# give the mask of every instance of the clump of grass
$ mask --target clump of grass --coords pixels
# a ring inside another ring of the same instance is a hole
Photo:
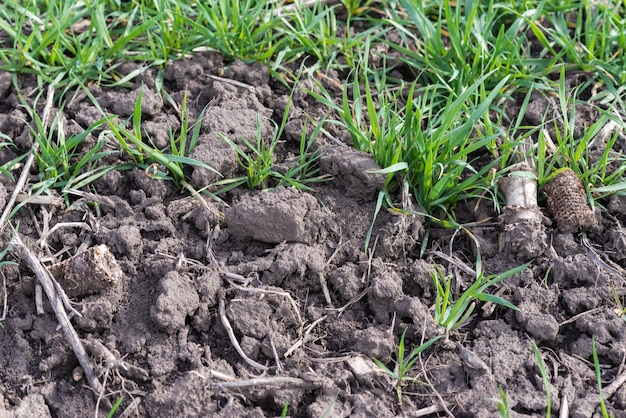
[[[547,129],[541,129],[538,136],[536,162],[538,180],[540,188],[561,172],[569,168],[573,170],[582,181],[587,196],[588,202],[592,207],[608,195],[626,191],[626,160],[621,152],[616,152],[613,148],[618,140],[619,126],[623,125],[622,121],[609,111],[598,108],[596,109],[600,114],[599,119],[584,129],[582,137],[576,138],[574,132],[574,124],[576,120],[576,107],[577,101],[569,98],[566,91],[565,82],[565,71],[561,70],[558,88],[558,95],[560,107],[558,111],[558,123],[554,120],[554,127],[555,139],[550,138]],[[605,135],[600,135],[601,131],[606,128],[610,122],[615,128],[612,133]],[[603,148],[599,155],[591,156],[592,148]],[[605,143],[598,143],[600,136],[606,137],[601,139]]]
[[[205,45],[220,52],[227,60],[240,59],[245,62],[259,61],[263,62],[278,54],[281,49],[277,28],[279,20],[273,17],[273,8],[277,6],[275,1],[229,0],[221,0],[211,4],[200,2],[196,4],[197,8],[196,15],[183,18],[193,31],[191,35],[192,43],[196,45]]]
[[[12,41],[12,46],[0,48],[1,69],[13,72],[33,74],[45,82],[68,88],[75,86],[77,80],[94,80],[113,84],[119,80],[116,68],[123,58],[137,59],[137,53],[152,65],[158,65],[166,62],[146,53],[144,42],[141,38],[147,32],[153,29],[163,16],[157,14],[142,22],[136,15],[137,11],[133,8],[128,10],[112,10],[110,4],[101,2],[76,3],[59,1],[41,2],[36,1],[26,3],[14,0],[6,0],[0,13],[0,30],[4,31]]]
[[[245,175],[216,182],[212,187],[221,187],[215,194],[219,195],[244,185],[251,189],[261,188],[265,189],[283,186],[291,186],[309,192],[314,192],[312,185],[332,179],[326,175],[320,175],[317,163],[323,154],[323,148],[313,149],[314,144],[323,127],[324,120],[317,122],[312,132],[308,135],[306,124],[303,128],[301,135],[299,147],[299,153],[294,162],[285,171],[279,171],[275,164],[275,150],[279,143],[287,121],[291,104],[291,96],[288,102],[280,125],[275,125],[270,141],[264,139],[261,130],[260,120],[257,119],[256,137],[254,143],[245,138],[239,138],[244,145],[244,147],[222,134],[220,136],[229,146],[235,150],[239,166],[245,171]]]
[[[30,187],[35,194],[40,194],[51,188],[59,190],[64,196],[69,190],[82,188],[116,167],[111,165],[99,165],[97,161],[115,152],[103,150],[106,140],[99,135],[96,143],[85,149],[83,145],[86,139],[97,131],[106,123],[106,119],[99,120],[78,134],[67,136],[63,113],[63,105],[56,113],[47,128],[36,110],[36,104],[31,107],[22,99],[22,105],[27,111],[33,122],[28,125],[34,140],[39,145],[35,149],[35,160],[37,164],[39,173],[39,181]]]
[[[149,143],[144,137],[144,133],[141,126],[142,120],[141,106],[142,102],[142,91],[140,88],[130,119],[131,129],[127,129],[124,123],[120,124],[116,117],[108,115],[105,119],[110,133],[119,144],[121,151],[130,157],[135,167],[145,170],[147,174],[156,179],[171,180],[178,186],[184,187],[195,193],[187,181],[187,176],[184,171],[186,166],[195,166],[207,169],[221,176],[217,170],[202,162],[186,156],[197,144],[200,132],[200,122],[204,114],[204,109],[200,115],[198,121],[191,132],[191,138],[189,138],[189,117],[186,105],[187,95],[185,94],[181,108],[181,129],[178,135],[170,131],[169,136],[170,142],[169,149],[160,149]],[[86,94],[103,115],[107,115],[93,96],[88,90],[84,89]],[[119,168],[127,168],[130,166],[126,165]]]
[[[407,329],[405,328],[399,341],[397,352],[396,364],[393,370],[390,369],[379,360],[375,358],[373,360],[379,368],[394,379],[395,383],[395,387],[398,404],[402,405],[402,392],[403,388],[408,382],[412,383],[416,382],[425,385],[427,384],[423,382],[419,382],[416,378],[409,375],[409,373],[418,359],[420,354],[440,339],[442,338],[441,336],[435,337],[422,344],[406,355],[405,340],[405,336]]]
[[[507,77],[500,81],[491,93],[487,94],[482,85],[490,74],[489,73],[467,87],[458,95],[440,85],[419,88],[415,85],[410,86],[406,99],[398,93],[390,96],[386,89],[386,78],[374,75],[376,89],[374,94],[369,78],[356,79],[344,88],[341,106],[335,103],[332,95],[319,86],[323,93],[310,92],[313,96],[336,112],[340,119],[339,123],[346,127],[352,136],[355,147],[372,155],[376,161],[388,174],[385,193],[387,202],[392,202],[388,192],[395,184],[396,175],[407,181],[418,203],[429,215],[438,218],[453,214],[456,203],[464,199],[483,196],[482,192],[490,190],[490,180],[487,174],[496,161],[478,167],[474,166],[473,153],[494,147],[495,135],[484,136],[474,127],[482,124],[493,101],[507,82]],[[476,107],[471,102],[479,102]]]
[[[455,299],[452,293],[452,277],[444,275],[441,269],[437,266],[431,275],[436,292],[435,297],[434,314],[436,323],[445,329],[446,335],[450,332],[459,328],[466,324],[473,312],[477,301],[490,302],[518,311],[517,307],[504,299],[486,292],[489,288],[502,281],[526,269],[530,264],[530,262],[511,269],[499,274],[486,276],[482,270],[479,255],[479,261],[477,262],[476,277],[473,283]]]

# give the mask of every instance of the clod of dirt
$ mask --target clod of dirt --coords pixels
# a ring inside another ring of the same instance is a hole
[[[343,304],[347,302],[358,295],[363,290],[367,284],[363,277],[359,277],[357,274],[357,268],[356,264],[351,263],[347,263],[334,270],[328,275],[328,282],[336,294],[338,294],[341,298],[340,300]]]
[[[157,385],[156,390],[144,398],[142,402],[149,416],[176,417],[207,417],[214,416],[217,412],[217,404],[210,400],[214,394],[210,388],[210,381],[199,377],[197,373],[185,373],[170,384],[163,386]]]
[[[391,357],[391,353],[395,350],[395,343],[392,333],[387,330],[383,330],[376,326],[372,326],[362,330],[356,330],[353,334],[353,341],[355,341],[353,348],[354,351],[361,353],[370,358],[376,358],[384,361]]]
[[[170,271],[163,277],[159,283],[159,295],[155,303],[151,308],[150,312],[152,318],[159,327],[165,331],[171,334],[184,327],[187,316],[192,314],[199,305],[200,298],[191,281],[187,278],[182,276],[176,271]]]
[[[348,403],[340,401],[336,395],[329,394],[320,396],[312,403],[307,408],[308,417],[315,417],[330,416],[340,418],[348,417],[351,416],[352,409]]]
[[[124,275],[116,260],[106,245],[102,245],[95,246],[75,255],[69,259],[57,264],[51,266],[50,271],[70,297],[80,297],[93,294],[98,293],[119,283],[123,280]]]
[[[596,286],[600,280],[604,280],[598,266],[585,254],[575,254],[566,258],[558,257],[554,258],[550,263],[552,267],[550,274],[552,274],[555,283],[558,283],[559,287],[565,289],[587,285]]]
[[[518,305],[519,311],[515,312],[518,320],[524,328],[532,337],[538,341],[551,341],[557,338],[559,330],[559,325],[555,318],[547,312],[551,307],[556,306],[556,296],[553,292],[546,289],[536,287],[534,288],[522,288],[518,289],[522,302]]]
[[[242,239],[251,238],[263,242],[276,244],[287,241],[288,242],[313,243],[320,234],[321,229],[322,212],[319,204],[312,195],[290,188],[279,188],[274,190],[259,192],[226,210],[226,218],[229,229],[235,237]]]
[[[122,118],[126,118],[132,115],[134,111],[135,104],[139,96],[140,90],[142,95],[141,108],[141,113],[143,117],[151,117],[158,114],[163,106],[163,101],[162,96],[158,94],[146,86],[133,90],[127,93],[111,93],[107,94],[109,105],[115,114]]]
[[[327,148],[320,160],[320,168],[323,173],[334,176],[334,181],[338,187],[345,191],[346,195],[353,198],[364,201],[368,201],[374,198],[376,194],[385,186],[386,175],[373,173],[375,171],[380,170],[380,166],[375,162],[371,156],[367,154],[350,147],[333,145]]]
[[[194,92],[198,92],[206,83],[206,74],[212,73],[217,74],[219,70],[223,67],[223,58],[218,54],[214,52],[202,52],[184,61],[174,61],[168,65],[164,73],[164,79],[175,86],[177,90],[184,91],[189,91],[192,98]]]
[[[130,225],[123,225],[118,228],[109,232],[107,235],[107,241],[109,245],[116,253],[126,257],[131,260],[138,258],[143,252],[143,244],[140,230],[136,226]]]
[[[4,406],[0,404],[0,418],[25,418],[36,417],[41,418],[52,417],[50,410],[47,405],[43,396],[36,393],[27,395],[24,397],[16,408],[7,412],[4,408]],[[4,400],[0,395],[0,401]]]
[[[7,92],[11,87],[12,77],[12,73],[7,71],[0,71],[0,98],[4,97]]]
[[[588,206],[584,188],[580,179],[572,169],[566,169],[551,180],[544,186],[543,191],[547,197],[547,206],[550,213],[555,219],[559,228],[563,232],[574,232],[578,230],[590,230],[596,228],[598,225],[594,212]]]
[[[246,299],[237,299],[229,304],[226,312],[233,322],[236,329],[244,335],[258,339],[261,339],[271,332],[274,324],[270,323],[269,320],[273,313],[272,307],[266,302],[262,300]]]

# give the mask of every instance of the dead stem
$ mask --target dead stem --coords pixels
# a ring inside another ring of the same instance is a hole
[[[216,81],[229,84],[246,89],[254,94],[256,91],[255,87],[248,84],[231,79],[221,77],[209,74],[208,77]]]
[[[308,326],[307,327],[304,331],[303,335],[301,337],[292,347],[287,350],[284,356],[285,358],[290,356],[295,350],[301,346],[303,346],[305,338],[308,336],[315,326],[316,326],[327,318],[327,315],[325,315],[320,318],[319,318]]]
[[[35,274],[38,278],[48,298],[54,312],[66,338],[79,362],[92,389],[98,394],[103,390],[103,388],[94,372],[84,347],[77,333],[73,327],[64,308],[62,300],[57,291],[58,288],[51,274],[47,269],[28,248],[22,241],[18,233],[13,228],[13,236],[9,244],[11,250],[28,263]]]
[[[219,382],[211,383],[212,388],[217,389],[223,389],[242,388],[258,386],[287,386],[296,387],[315,388],[321,386],[321,382],[314,380],[307,380],[299,378],[278,376],[272,377],[263,377],[231,382]]]
[[[247,363],[251,366],[262,371],[267,371],[269,368],[249,358],[244,352],[240,346],[228,319],[226,315],[225,308],[225,302],[224,291],[220,291],[219,302],[219,313],[221,321],[230,339],[231,343],[238,353],[244,360]]]

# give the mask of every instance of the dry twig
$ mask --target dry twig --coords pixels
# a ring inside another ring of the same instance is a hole
[[[244,360],[249,365],[262,371],[267,371],[268,367],[257,362],[249,358],[244,352],[240,346],[228,319],[226,315],[225,308],[224,292],[220,290],[219,303],[219,315],[222,323],[229,337],[231,343],[238,353]]]
[[[283,386],[298,387],[313,388],[321,386],[321,382],[314,380],[307,380],[299,378],[278,376],[272,377],[262,377],[245,380],[230,382],[216,382],[211,384],[212,387],[216,389],[223,389],[242,388],[258,386]]]
[[[64,308],[62,298],[57,290],[54,279],[51,274],[47,269],[28,248],[23,242],[17,232],[13,229],[14,233],[9,245],[11,250],[28,263],[40,282],[47,296],[65,337],[72,348],[79,362],[90,385],[95,392],[100,394],[103,388],[94,372],[84,347],[78,335],[72,325]]]

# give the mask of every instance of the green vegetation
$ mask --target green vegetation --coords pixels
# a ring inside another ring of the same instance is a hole
[[[402,403],[402,392],[403,388],[408,382],[412,383],[417,382],[421,384],[426,384],[418,381],[417,378],[410,376],[409,373],[418,359],[420,354],[440,339],[441,339],[441,336],[433,338],[414,349],[405,357],[405,336],[407,329],[405,328],[399,341],[395,366],[393,370],[390,369],[379,360],[374,358],[373,360],[379,368],[394,379],[397,399],[400,406]]]
[[[596,378],[597,385],[600,399],[599,401],[603,417],[606,418],[613,417],[613,414],[609,414],[606,405],[603,393],[601,372],[599,360],[597,352],[595,340],[595,335],[592,338],[592,352],[594,367]]]
[[[502,387],[499,388],[500,399],[491,399],[497,403],[499,413],[501,418],[510,418],[511,414],[511,411],[507,395]]]
[[[259,61],[268,65],[276,79],[289,85],[295,81],[290,65],[304,58],[304,71],[317,82],[316,70],[335,69],[352,72],[339,104],[325,88],[310,93],[331,110],[328,121],[346,126],[357,148],[372,154],[381,167],[388,170],[388,180],[381,197],[381,205],[394,209],[391,193],[405,181],[430,221],[455,229],[455,206],[467,198],[489,199],[498,208],[497,179],[506,174],[508,157],[518,139],[537,136],[536,158],[540,185],[560,168],[569,166],[583,179],[590,203],[597,203],[610,194],[626,192],[624,157],[611,147],[617,142],[617,130],[610,131],[602,155],[592,157],[588,146],[607,123],[623,126],[626,55],[625,17],[622,9],[609,3],[580,1],[561,2],[473,1],[465,3],[403,0],[396,2],[346,1],[330,6],[318,2],[311,7],[274,0],[216,0],[201,4],[189,1],[160,0],[150,3],[95,1],[77,4],[58,1],[5,1],[0,14],[0,28],[5,34],[0,47],[0,68],[14,73],[33,74],[42,86],[47,82],[64,92],[73,87],[96,82],[106,86],[126,84],[151,66],[157,66],[157,85],[162,86],[163,69],[168,61],[202,50],[216,50],[228,60]],[[184,180],[183,165],[198,165],[184,156],[193,146],[193,138],[184,148],[185,129],[173,134],[169,152],[153,148],[141,138],[135,113],[131,129],[108,125],[123,150],[139,165],[160,164],[166,171],[157,170],[158,177],[169,177],[180,184]],[[306,157],[295,166],[296,173],[280,176],[270,167],[276,142],[257,143],[234,147],[247,174],[244,179],[225,179],[228,189],[244,184],[251,188],[280,184],[306,185],[315,156]],[[66,161],[81,138],[56,139],[56,149],[46,146],[38,160],[48,187],[61,187],[69,181],[84,186],[91,175],[76,182],[75,177],[93,170],[106,170],[87,161],[70,168]],[[546,115],[544,127],[555,127],[556,138],[546,138],[546,128],[520,126],[521,119],[511,122],[501,109],[514,93],[532,93],[559,98],[558,115]],[[583,98],[594,105],[600,117],[579,139],[574,136],[575,105]],[[584,82],[566,89],[565,71],[586,71]],[[126,76],[119,72],[119,66],[128,59],[142,64]],[[50,131],[41,144],[53,144]],[[97,148],[87,160],[96,160]]]
[[[530,262],[519,266],[497,275],[493,275],[485,276],[481,268],[481,263],[477,261],[477,266],[476,277],[473,283],[462,293],[455,298],[452,294],[452,277],[444,275],[441,269],[437,267],[435,272],[431,272],[432,279],[436,290],[434,312],[435,322],[446,330],[446,334],[465,325],[473,312],[477,300],[494,303],[515,310],[519,310],[516,306],[500,297],[487,293],[486,290],[505,279],[526,269],[530,264]]]
[[[551,417],[551,389],[549,375],[548,375],[542,355],[538,347],[534,341],[532,341],[532,347],[535,357],[542,379],[546,396],[547,405],[546,408],[546,417],[549,418]]]
[[[98,160],[112,154],[114,151],[103,151],[105,140],[99,137],[94,144],[84,145],[85,140],[105,123],[105,119],[99,120],[80,133],[66,137],[64,124],[61,112],[56,113],[51,122],[50,126],[46,128],[38,113],[23,101],[23,105],[34,123],[29,126],[34,139],[38,145],[35,154],[36,161],[39,172],[39,182],[34,184],[31,189],[36,195],[50,188],[61,189],[64,194],[69,190],[82,188],[109,171],[116,168],[115,166],[96,166]]]
[[[28,191],[31,196],[55,189],[62,195],[86,187],[110,170],[138,167],[152,177],[170,181],[195,193],[188,184],[189,168],[200,167],[219,173],[211,167],[188,156],[199,140],[204,109],[193,122],[189,113],[187,96],[177,104],[164,89],[164,69],[169,62],[201,51],[217,51],[229,63],[236,59],[267,64],[274,81],[293,92],[307,85],[309,98],[326,106],[325,116],[311,121],[312,131],[303,130],[298,151],[292,160],[276,162],[276,151],[283,139],[291,101],[269,138],[263,138],[259,123],[255,140],[221,136],[234,150],[243,176],[222,179],[204,190],[219,196],[242,185],[252,189],[290,186],[312,192],[316,183],[327,180],[316,166],[323,152],[315,143],[328,123],[347,129],[354,147],[372,155],[387,178],[377,200],[376,214],[385,208],[397,214],[425,214],[428,225],[464,229],[457,221],[458,205],[468,199],[485,200],[499,211],[498,178],[510,174],[512,158],[529,143],[540,187],[564,168],[571,168],[582,179],[590,205],[603,205],[610,194],[626,194],[626,165],[620,130],[626,127],[626,12],[623,1],[553,0],[417,1],[344,0],[331,6],[318,2],[311,6],[277,0],[154,0],[150,2],[106,0],[65,1],[61,0],[4,0],[0,9],[0,71],[9,71],[32,135],[37,178]],[[181,127],[169,129],[167,146],[156,146],[142,128],[142,89],[127,121],[105,112],[90,91],[91,86],[126,87],[148,69],[154,69],[156,90],[176,112]],[[454,295],[452,281],[440,268],[431,273],[435,291],[434,320],[447,334],[464,326],[479,300],[517,309],[513,304],[488,292],[492,286],[528,267],[528,263],[496,275],[485,276],[478,261],[474,281],[462,293]],[[375,359],[380,368],[395,379],[396,396],[401,404],[403,385],[416,380],[408,374],[421,353],[441,337],[429,340],[405,356],[405,330],[400,338],[394,371]],[[79,133],[67,134],[63,110],[76,94],[86,94],[103,117]],[[30,151],[2,132],[0,146],[18,153],[0,167],[0,172],[12,179]],[[543,96],[548,104],[539,123],[525,127],[524,120],[534,96]],[[40,112],[41,99],[48,85],[56,89],[54,104],[58,109],[47,122]],[[395,207],[398,188],[407,187],[419,208]],[[581,130],[575,125],[583,104],[598,117]],[[550,388],[541,353],[532,345],[546,388],[550,416]],[[498,406],[503,417],[511,412],[503,389]],[[594,339],[594,360],[600,393],[602,389]],[[138,65],[129,74],[120,67],[130,60]],[[517,114],[507,114],[505,107],[520,102]],[[26,89],[18,75],[31,77],[34,83]],[[626,313],[614,289],[620,316]],[[340,73],[339,81],[328,75],[331,70]],[[110,163],[116,155],[123,161]],[[567,78],[576,72],[578,80]]]
[[[245,184],[250,189],[260,188],[265,189],[282,186],[291,186],[304,191],[315,192],[311,185],[321,182],[330,180],[329,176],[319,174],[319,169],[316,163],[322,155],[322,149],[312,150],[313,145],[322,128],[324,121],[318,122],[308,138],[306,125],[302,131],[298,157],[287,169],[282,172],[276,169],[274,158],[276,146],[277,147],[289,113],[290,101],[284,114],[280,127],[276,126],[269,141],[264,139],[261,130],[260,122],[257,118],[256,141],[253,143],[245,138],[240,138],[243,146],[221,133],[220,137],[236,152],[238,164],[246,171],[244,176],[222,180],[215,183],[212,187],[222,187],[214,194],[219,195]]]

